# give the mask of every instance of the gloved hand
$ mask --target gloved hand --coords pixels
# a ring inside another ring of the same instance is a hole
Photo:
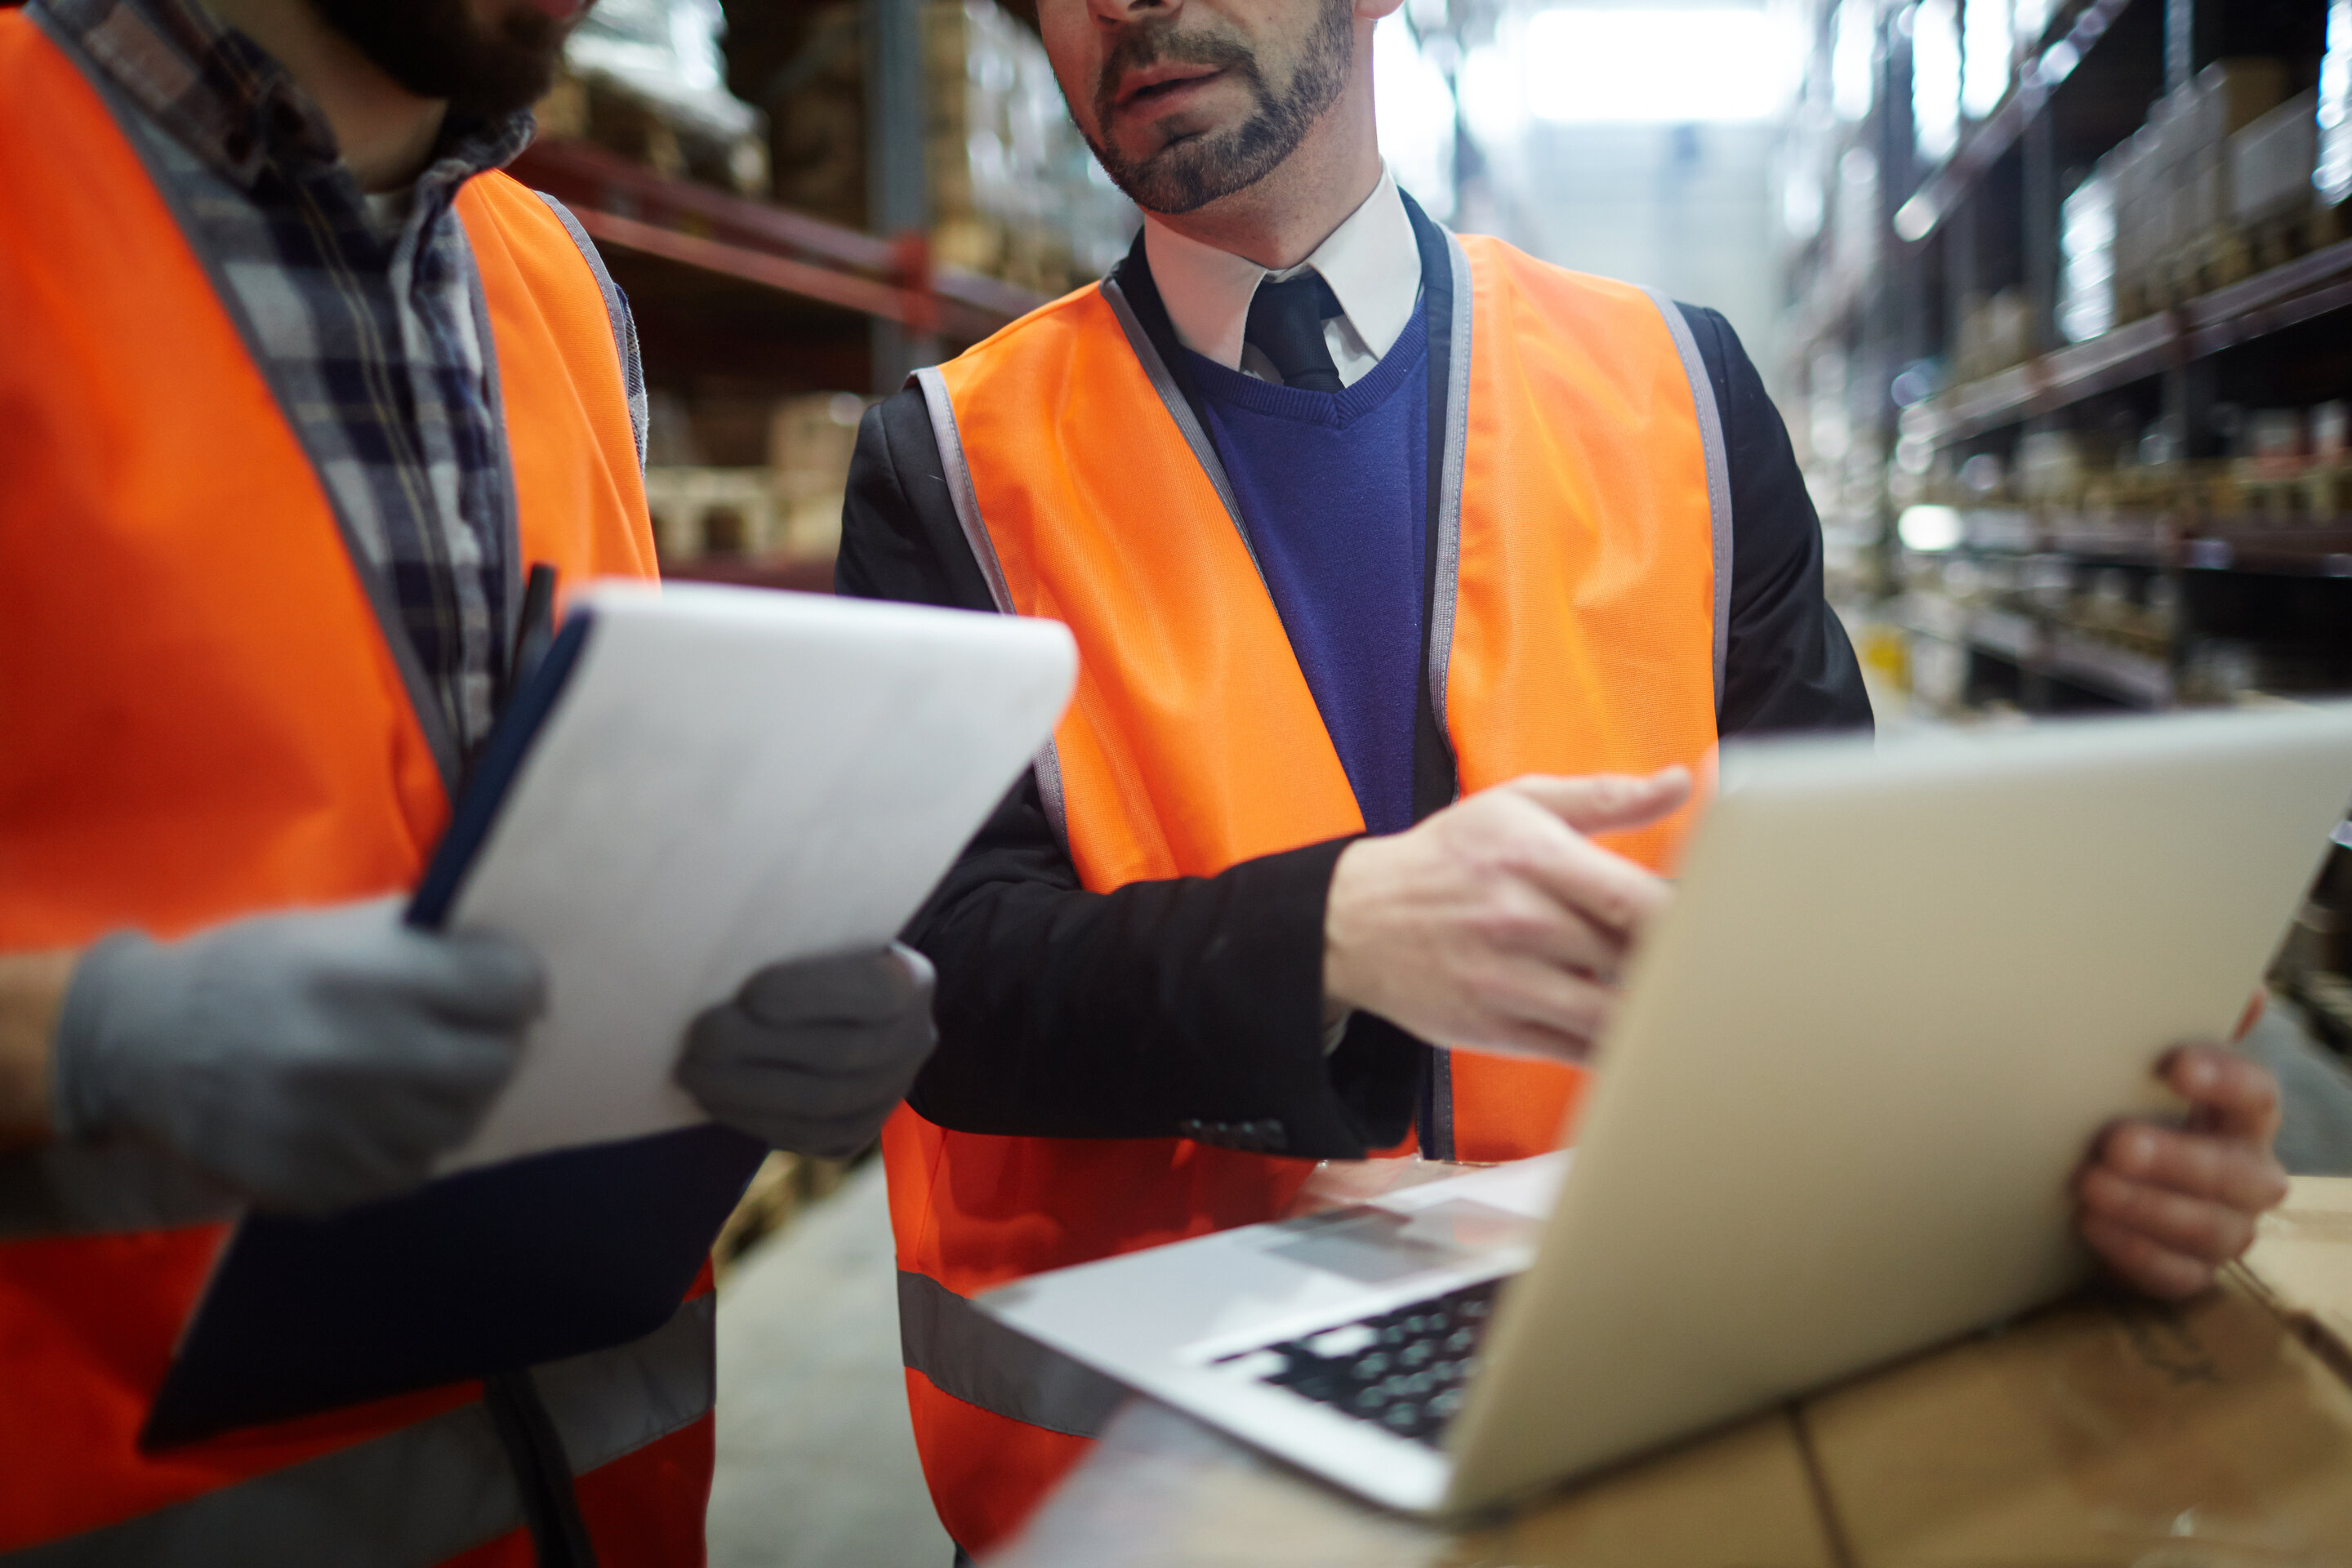
[[[319,1213],[394,1194],[425,1179],[435,1157],[459,1143],[475,1127],[514,1068],[525,1026],[544,1008],[545,982],[538,959],[520,944],[486,933],[440,934],[404,926],[404,897],[393,896],[338,907],[240,919],[165,943],[131,931],[114,934],[87,951],[74,970],[58,1019],[53,1055],[52,1120],[59,1138],[144,1134],[235,1184],[260,1206]]]
[[[908,1088],[937,1040],[929,1011],[934,971],[921,954],[896,943],[886,951],[776,963],[753,973],[731,1002],[704,1011],[693,1023],[675,1078],[712,1117],[782,1149],[821,1157],[845,1158],[869,1143]]]

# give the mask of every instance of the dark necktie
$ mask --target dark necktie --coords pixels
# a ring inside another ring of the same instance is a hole
[[[1262,281],[1249,305],[1244,342],[1260,350],[1290,386],[1333,394],[1343,387],[1323,334],[1322,321],[1343,314],[1338,300],[1319,273],[1309,270],[1284,282]]]

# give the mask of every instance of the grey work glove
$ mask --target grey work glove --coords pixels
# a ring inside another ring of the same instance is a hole
[[[425,1180],[436,1156],[458,1144],[476,1126],[515,1066],[524,1028],[545,1006],[541,965],[526,947],[489,933],[441,934],[404,926],[401,896],[341,906],[236,920],[167,943],[131,931],[111,935],[85,952],[70,980],[55,1037],[52,1117],[59,1138],[144,1135],[232,1184],[261,1206],[316,1214],[392,1194]]]
[[[712,1117],[782,1149],[825,1158],[846,1158],[869,1143],[908,1089],[937,1039],[929,1011],[934,972],[927,960],[911,949],[897,944],[887,950],[777,963],[754,973],[730,1002],[707,1010],[693,1022],[675,1078]]]

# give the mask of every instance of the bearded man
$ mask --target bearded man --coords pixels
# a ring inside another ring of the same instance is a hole
[[[538,958],[512,941],[406,930],[399,908],[448,817],[450,795],[516,684],[523,568],[549,564],[566,584],[655,569],[642,481],[645,401],[628,310],[571,215],[495,171],[519,152],[582,0],[44,0],[0,16],[0,1560],[52,1563],[384,1564],[698,1563],[712,1458],[712,1304],[707,1274],[654,1334],[567,1361],[149,1455],[136,1438],[233,1215],[245,1205],[315,1213],[400,1192],[469,1133],[506,1079],[543,991]],[[930,1045],[923,966],[881,952],[767,969],[693,1027],[679,1079],[713,1115],[782,1146],[841,1156],[867,1142]]]
[[[1040,28],[1074,119],[1146,218],[1137,246],[1108,279],[1037,311],[880,405],[861,429],[836,578],[845,592],[1064,619],[1082,646],[1080,689],[1051,749],[968,851],[908,934],[937,965],[940,1047],[887,1131],[908,1394],[929,1486],[952,1536],[976,1552],[1010,1531],[1097,1428],[1117,1391],[978,1317],[968,1298],[1025,1274],[1281,1214],[1316,1163],[1404,1145],[1433,1157],[1490,1162],[1544,1151],[1568,1124],[1628,945],[1664,903],[1691,786],[1721,736],[1870,723],[1850,646],[1822,597],[1820,532],[1779,416],[1721,317],[1443,230],[1396,189],[1375,144],[1370,63],[1374,24],[1400,0],[1041,0]],[[2200,1107],[2186,1131],[2126,1128],[2088,1161],[2079,1191],[2084,1235],[2128,1279],[2162,1294],[2199,1289],[2284,1189],[2270,1151],[2275,1086],[2251,1064],[2203,1049],[2170,1058],[2168,1079]]]

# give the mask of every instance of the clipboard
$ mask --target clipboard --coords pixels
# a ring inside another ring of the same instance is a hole
[[[320,1218],[248,1213],[223,1250],[142,1432],[142,1448],[165,1449],[229,1431],[583,1354],[644,1336],[672,1316],[767,1149],[759,1141],[708,1121],[667,1079],[686,1021],[732,993],[758,963],[887,941],[1043,744],[1076,679],[1075,645],[1058,624],[726,587],[607,585],[588,589],[493,732],[413,900],[412,924],[546,925],[558,943],[626,941],[627,920],[568,924],[533,907],[559,882],[582,900],[635,895],[649,909],[693,908],[693,892],[643,881],[731,879],[693,940],[734,951],[712,958],[675,931],[619,954],[539,945],[551,971],[551,1006],[481,1133],[420,1190]],[[646,819],[647,844],[614,843],[613,824],[664,808],[656,784],[691,785],[697,738],[762,775],[728,783],[727,805],[698,820]],[[642,988],[667,987],[657,1039],[604,1031],[593,988],[635,963]],[[732,827],[761,840],[714,860],[679,854],[665,839]],[[798,717],[824,752],[795,761],[758,727]],[[864,859],[873,875],[846,896],[835,881]],[[585,1078],[628,1080],[615,1092],[569,1094]],[[927,758],[923,779],[905,783],[908,756]],[[771,795],[789,824],[760,816]]]

